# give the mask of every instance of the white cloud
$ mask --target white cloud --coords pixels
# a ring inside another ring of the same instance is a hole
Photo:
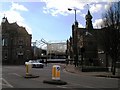
[[[87,14],[80,14],[80,17],[81,15],[84,19],[86,15]]]
[[[10,11],[4,11],[3,14],[5,14],[5,15],[8,19],[10,23],[17,22],[15,21],[20,22],[24,22],[24,18],[21,16],[19,12],[12,10],[8,10]]]
[[[11,10],[17,10],[24,11],[28,11],[28,9],[22,5],[21,5],[17,3],[12,3]]]
[[[65,16],[69,14],[73,14],[76,13],[72,10],[73,11],[68,11],[68,8],[75,9],[77,9],[77,13],[79,13],[81,16],[85,15],[83,13],[80,12],[86,9],[88,9],[87,3],[88,5],[89,3],[89,6],[91,13],[95,13],[100,11],[101,10],[108,7],[106,6],[108,5],[104,6],[102,5],[104,4],[100,4],[99,1],[93,0],[83,0],[85,1],[79,0],[41,0],[41,2],[45,3],[45,6],[43,8],[43,12],[46,14],[51,14],[53,16],[58,16],[56,15],[60,14]],[[81,15],[82,14],[83,14],[83,15]]]
[[[83,1],[90,2],[118,2],[120,0],[85,0]]]
[[[59,15],[57,14],[68,15],[68,13],[74,13],[74,11],[70,11],[72,12],[68,11],[68,7],[69,8],[75,9],[73,8],[78,9],[80,9],[76,12],[79,13],[80,13],[80,10],[83,10],[86,4],[87,3],[81,2],[79,1],[81,0],[41,0],[42,3],[43,1],[46,5],[43,9],[45,10],[42,12],[47,13],[48,13],[54,16],[55,16]]]
[[[97,12],[102,9],[103,5],[102,7],[102,4],[93,4],[91,5],[90,6],[90,12],[93,13]]]
[[[106,11],[109,7],[109,5],[106,5],[104,7]]]
[[[13,2],[11,1],[18,2],[35,2],[48,1],[46,0],[0,0],[0,2]],[[78,0],[81,2],[118,2],[120,0]]]
[[[108,10],[110,7],[112,3],[109,2],[109,3],[104,6],[105,10]]]
[[[0,12],[0,18],[4,18],[3,17],[5,13],[5,18],[6,16],[8,20],[10,24],[11,23],[17,22],[18,25],[21,26],[25,27],[29,34],[32,34],[32,29],[26,24],[25,20],[21,15],[19,11],[15,11],[18,10],[19,10],[21,9],[16,8],[15,7],[12,2],[12,6],[9,10]],[[22,6],[21,4],[20,6]],[[23,10],[22,8],[21,11],[22,10]],[[24,6],[23,5],[23,7],[24,7]],[[24,10],[24,11],[25,11],[26,10]]]
[[[79,28],[84,28],[82,24],[80,22],[78,25]]]
[[[94,23],[93,22],[93,27],[96,28],[101,28],[101,27],[103,20],[101,19],[96,19]]]

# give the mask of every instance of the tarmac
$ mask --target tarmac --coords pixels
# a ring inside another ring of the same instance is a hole
[[[115,71],[117,71],[115,75],[112,75],[112,72],[109,71],[105,72],[106,71],[102,72],[104,71],[100,72],[82,72],[80,67],[75,67],[74,65],[68,64],[69,65],[64,65],[64,69],[68,72],[76,74],[82,75],[86,76],[84,75],[88,76],[92,76],[101,77],[116,78],[120,79],[120,68]]]

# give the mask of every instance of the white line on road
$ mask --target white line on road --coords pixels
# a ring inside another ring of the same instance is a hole
[[[62,86],[55,86],[58,88],[66,88],[68,87]]]
[[[9,83],[8,84],[8,80],[7,82],[3,77],[2,79],[7,85],[8,86],[12,88],[14,87]],[[3,83],[3,85],[4,85],[4,84]]]
[[[16,73],[10,73],[19,77],[20,77],[22,76]]]
[[[75,83],[71,83],[72,85],[79,86],[87,88],[96,88],[91,86],[85,85],[83,85]]]

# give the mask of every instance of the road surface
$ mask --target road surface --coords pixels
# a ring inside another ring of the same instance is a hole
[[[103,77],[87,76],[81,75],[72,73],[65,71],[64,66],[63,64],[60,64],[61,68],[60,75],[61,73],[61,80],[65,81],[69,84],[65,85],[54,85],[43,83],[43,80],[47,80],[53,78],[51,77],[52,71],[51,73],[52,69],[52,66],[56,64],[53,64],[49,63],[48,65],[43,68],[32,68],[31,73],[35,75],[39,75],[39,78],[32,78],[28,79],[24,78],[26,71],[25,67],[24,65],[16,66],[3,66],[2,69],[3,73],[2,71],[2,78],[1,78],[3,83],[2,84],[2,88],[67,88],[65,89],[70,88],[74,90],[74,88],[94,88],[98,89],[103,90],[103,88],[118,88],[118,81],[120,81],[116,78],[107,78]]]

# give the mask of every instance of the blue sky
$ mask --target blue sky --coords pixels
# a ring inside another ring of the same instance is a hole
[[[77,20],[79,23],[79,27],[85,27],[85,15],[87,14],[88,6],[87,4],[89,4],[89,9],[93,17],[92,21],[93,23],[94,28],[100,28],[100,24],[102,21],[102,16],[101,18],[102,12],[103,12],[109,7],[110,3],[111,2],[108,2],[113,0],[109,0],[105,2],[100,2],[96,0],[92,0],[91,2],[80,2],[83,0],[39,0],[31,2],[28,0],[30,2],[20,2],[20,0],[15,2],[8,2],[4,0],[4,2],[0,2],[0,15],[1,21],[4,16],[4,13],[10,23],[17,22],[19,26],[24,26],[31,35],[32,33],[32,41],[39,40],[40,40],[43,38],[47,41],[51,41],[56,40],[60,41],[61,40],[68,40],[71,35],[72,29],[71,31],[71,26],[74,22],[74,9],[73,11],[69,11],[67,10],[68,8],[77,9]]]

